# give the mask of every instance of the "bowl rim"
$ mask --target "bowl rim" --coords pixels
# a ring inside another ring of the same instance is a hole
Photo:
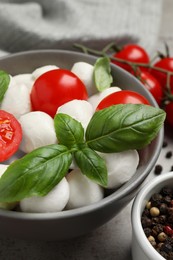
[[[162,186],[161,184],[167,182],[172,179],[173,181],[173,171],[168,171],[170,172],[167,172],[162,175],[156,177],[149,182],[146,183],[143,187],[138,193],[135,198],[132,205],[131,215],[132,229],[133,235],[137,238],[134,240],[137,240],[140,246],[140,247],[149,258],[150,259],[155,259],[162,260],[166,259],[164,258],[155,250],[146,237],[142,227],[141,220],[141,216],[143,208],[143,204],[145,200],[147,194],[149,194],[153,189],[153,194],[156,187],[160,186],[160,190]]]
[[[124,184],[116,191],[104,198],[100,201],[86,206],[74,209],[66,210],[58,212],[40,213],[32,213],[12,211],[7,211],[0,209],[0,216],[8,218],[14,218],[30,220],[34,219],[39,220],[68,218],[73,216],[87,214],[90,212],[103,208],[105,205],[110,204],[116,199],[120,199],[129,194],[133,187],[133,190],[137,189],[138,185],[142,183],[145,178],[146,178],[156,162],[161,150],[164,136],[164,129],[162,128],[158,134],[157,139],[157,148],[156,152],[153,156],[150,163],[143,173],[137,180],[134,180],[133,184],[129,185],[128,186],[128,182]],[[76,55],[82,58],[82,57],[90,59],[94,61],[99,57],[97,56],[70,50],[54,49],[33,49],[35,50],[22,51],[10,54],[0,57],[0,61],[7,60],[13,58],[19,57],[24,55],[41,54],[50,54],[48,53],[63,54]],[[122,72],[129,77],[138,82],[144,90],[149,96],[152,101],[154,106],[158,107],[157,103],[149,91],[145,89],[141,82],[131,74],[115,64],[111,63],[111,67],[115,67],[117,70]]]

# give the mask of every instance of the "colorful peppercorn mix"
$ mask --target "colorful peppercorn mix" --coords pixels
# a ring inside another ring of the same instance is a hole
[[[159,193],[156,193],[152,195],[150,199],[146,204],[145,208],[142,214],[141,221],[144,231],[145,234],[151,244],[158,252],[161,256],[168,260],[173,260],[173,188],[168,187],[164,187]]]

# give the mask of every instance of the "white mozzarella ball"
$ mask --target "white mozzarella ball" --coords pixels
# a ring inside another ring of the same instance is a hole
[[[26,74],[20,74],[13,76],[14,81],[15,79],[16,85],[20,85],[23,84],[28,87],[29,90],[31,91],[34,81],[32,78],[32,74],[28,74],[30,73]]]
[[[57,69],[59,68],[55,65],[45,65],[47,66],[43,66],[38,68],[33,71],[32,76],[33,80],[35,80],[40,76],[46,72],[56,69]]]
[[[20,148],[23,152],[28,153],[35,149],[46,145],[53,144],[57,143],[57,140],[54,127],[54,122],[52,118],[47,114],[43,112],[38,111],[34,111],[24,115],[20,117],[19,121],[21,125],[23,134],[22,142],[21,143]]]
[[[125,151],[117,153],[99,153],[100,156],[105,160],[107,168],[108,174],[108,184],[107,188],[117,188],[119,187],[126,182],[133,176],[136,171],[137,167],[139,163],[139,155],[137,151],[135,150],[127,150],[129,151]]]
[[[57,212],[62,211],[65,207],[69,199],[69,185],[65,177],[46,195],[41,197],[35,196],[28,198],[26,198],[20,201],[20,207],[23,212],[40,213],[53,212]]]
[[[88,102],[84,100],[73,100],[66,103],[59,107],[56,113],[62,113],[66,114],[70,116],[81,123],[85,130],[90,120],[93,115],[94,111],[91,104]]]
[[[121,89],[120,88],[115,86],[116,87],[111,87],[106,89],[103,91],[91,96],[91,97],[88,98],[88,102],[92,105],[94,110],[95,110],[98,105],[101,101],[102,100],[107,96],[115,92],[121,91]]]
[[[70,190],[70,195],[69,200],[67,204],[67,209],[71,209],[85,206],[100,201],[104,196],[103,188],[89,179],[85,176],[83,175],[79,169],[74,169],[76,170],[72,170],[67,176],[67,180],[69,184]]]
[[[93,78],[94,66],[85,62],[75,62],[71,70],[75,75],[79,77],[86,87],[89,96],[90,96],[94,94],[98,91],[95,85]]]
[[[14,115],[17,119],[22,115],[27,113],[31,111],[30,91],[31,90],[24,84],[16,84],[15,80],[11,77],[10,80],[10,84],[4,96],[3,100],[1,104],[1,109],[6,111]]]
[[[17,202],[8,203],[6,202],[0,202],[0,208],[4,209],[9,210],[13,209],[17,204]],[[0,164],[0,177],[1,177],[8,167],[10,165]]]

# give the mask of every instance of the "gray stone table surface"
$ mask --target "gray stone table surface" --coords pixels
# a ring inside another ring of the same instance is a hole
[[[76,260],[94,260],[98,259],[111,260],[115,259],[118,260],[131,260],[131,243],[132,239],[131,222],[131,207],[132,203],[131,203],[114,218],[106,224],[89,234],[85,236],[71,240],[59,242],[57,241],[49,242],[51,241],[27,241],[9,238],[0,238],[0,260],[52,260],[56,259],[61,260],[67,259]],[[173,10],[173,0],[164,0],[162,22],[160,31],[160,35],[157,48],[160,50],[164,49],[163,43],[167,42],[173,55],[173,34],[171,26],[171,21]],[[169,171],[173,163],[169,160],[165,158],[165,155],[168,150],[173,150],[173,142],[171,136],[166,136],[166,138],[169,143],[168,148],[163,148],[158,160],[163,166],[163,172]],[[148,178],[153,178],[154,176],[153,171]]]

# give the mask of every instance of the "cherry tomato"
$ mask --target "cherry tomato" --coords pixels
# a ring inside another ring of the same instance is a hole
[[[148,64],[150,60],[149,57],[149,56],[145,50],[140,46],[135,44],[130,44],[126,45],[118,52],[113,55],[114,58],[118,58],[123,59],[123,60],[132,62],[137,63],[141,63]],[[133,70],[131,66],[127,64],[124,64],[120,62],[113,60],[112,61],[113,63],[117,65],[130,72]],[[145,70],[144,67],[143,69]]]
[[[145,87],[153,96],[158,104],[159,105],[160,105],[163,97],[163,93],[162,88],[158,80],[150,73],[146,71],[140,71],[138,76],[140,81],[141,81],[141,82]]]
[[[11,114],[3,110],[0,110],[0,162],[2,162],[6,160],[12,156],[18,149],[19,146],[22,139],[22,129],[20,124],[15,117]]]
[[[100,110],[113,105],[120,104],[125,104],[129,103],[136,104],[143,104],[150,105],[149,101],[143,96],[137,93],[137,92],[127,90],[123,90],[111,94],[105,97],[98,105],[96,109],[96,110]]]
[[[31,102],[33,110],[46,112],[48,114],[53,117],[56,113],[58,107],[71,100],[75,99],[86,100],[88,97],[87,91],[84,84],[82,82],[75,74],[68,70],[62,69],[56,69],[47,72],[41,75],[35,82],[31,91]]]
[[[170,125],[171,126],[173,127],[173,101],[172,101],[165,106],[166,118],[167,121]]]
[[[173,58],[169,57],[165,57],[167,58],[164,58],[155,63],[153,66],[157,68],[161,68],[167,70],[171,72],[173,72]],[[160,83],[163,89],[167,88],[166,87],[167,80],[166,73],[158,71],[154,69],[152,69],[150,70],[153,76],[155,76]],[[173,76],[171,76],[170,84],[170,88],[173,89]]]

